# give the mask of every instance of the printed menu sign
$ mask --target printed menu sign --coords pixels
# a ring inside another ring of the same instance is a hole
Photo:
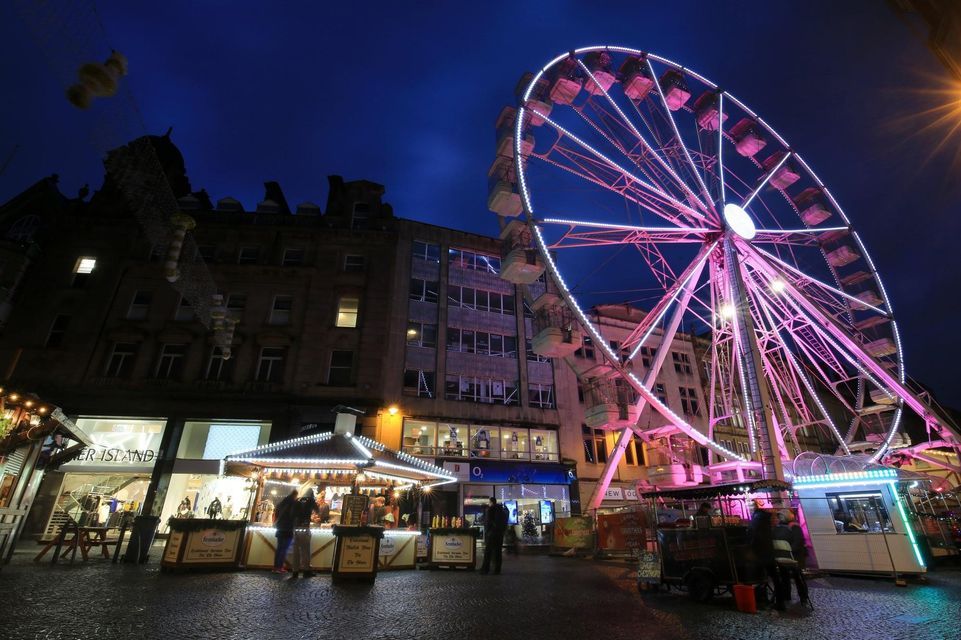
[[[373,536],[365,535],[361,536],[347,535],[339,537],[340,550],[337,571],[345,573],[355,572],[360,573],[368,573],[374,571],[376,541]]]
[[[645,551],[640,553],[638,569],[638,581],[646,583],[659,583],[661,579],[661,570],[659,554],[656,552]]]
[[[430,561],[436,563],[472,563],[475,541],[473,535],[455,534],[435,534],[432,543]]]
[[[362,514],[366,512],[369,500],[368,496],[362,495],[349,494],[344,496],[341,510],[342,516],[340,524],[350,526],[360,526]]]
[[[188,534],[187,546],[182,559],[183,563],[194,562],[200,563],[209,562],[232,561],[236,556],[241,529],[227,531],[219,529],[207,529],[200,531],[192,532]]]

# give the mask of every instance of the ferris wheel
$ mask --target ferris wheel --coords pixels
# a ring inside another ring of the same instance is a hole
[[[826,184],[785,138],[741,101],[701,75],[660,56],[625,47],[596,46],[561,54],[518,84],[519,108],[501,118],[500,148],[511,147],[511,157],[492,167],[491,209],[505,216],[524,214],[526,225],[516,220],[505,229],[505,270],[520,284],[532,283],[541,262],[558,288],[560,303],[638,395],[637,410],[649,405],[681,433],[726,461],[758,460],[764,477],[784,477],[780,462],[794,457],[797,429],[816,429],[835,443],[839,456],[868,451],[872,463],[902,442],[898,435],[904,409],[915,411],[946,441],[958,440],[906,384],[899,333],[890,300],[865,244]],[[652,390],[668,349],[660,349],[644,371],[629,366],[643,349],[655,343],[669,344],[681,326],[701,334],[708,343],[701,366],[707,382],[707,428],[698,428],[670,407]],[[649,310],[614,351],[588,308],[611,300],[614,292]],[[735,421],[748,431],[751,453],[738,452],[714,439],[716,428]]]

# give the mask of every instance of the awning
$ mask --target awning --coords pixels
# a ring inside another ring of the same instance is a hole
[[[355,436],[348,433],[319,433],[261,446],[251,450],[232,454],[225,457],[225,471],[245,475],[255,468],[267,473],[284,473],[293,474],[307,472],[345,474],[355,474],[362,471],[367,475],[385,480],[433,486],[456,482],[456,478],[448,471],[407,454],[389,449],[382,444],[364,436]]]
[[[748,493],[789,491],[792,486],[788,483],[776,480],[760,480],[756,481],[708,485],[678,489],[669,489],[643,493],[642,498],[667,497],[681,499],[698,499],[722,496],[742,495]]]

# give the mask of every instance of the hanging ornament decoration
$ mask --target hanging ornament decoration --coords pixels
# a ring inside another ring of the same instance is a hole
[[[180,278],[180,271],[178,266],[182,251],[184,241],[187,231],[194,229],[196,226],[196,221],[190,216],[180,212],[176,212],[170,216],[170,222],[173,228],[173,231],[168,250],[167,258],[164,265],[165,279],[172,284]]]
[[[86,109],[90,107],[95,97],[110,97],[116,94],[120,77],[128,74],[128,63],[126,57],[114,50],[104,63],[87,63],[82,65],[78,71],[79,82],[70,86],[67,91],[68,101],[74,106],[81,109]]]

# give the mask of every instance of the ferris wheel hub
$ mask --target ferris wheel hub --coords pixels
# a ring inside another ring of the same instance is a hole
[[[723,214],[724,220],[728,228],[745,240],[750,240],[754,238],[756,234],[756,227],[754,222],[744,208],[736,204],[730,203],[724,205]]]

